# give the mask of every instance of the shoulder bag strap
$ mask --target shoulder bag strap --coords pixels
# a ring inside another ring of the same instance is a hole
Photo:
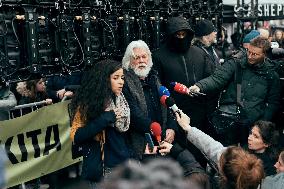
[[[235,79],[237,91],[237,97],[236,95],[237,99],[236,100],[237,104],[237,108],[238,114],[240,110],[239,111],[239,107],[243,107],[243,102],[241,100],[241,93],[242,77],[242,70],[241,66],[239,62],[235,60],[235,57],[234,60],[236,65],[235,78]]]

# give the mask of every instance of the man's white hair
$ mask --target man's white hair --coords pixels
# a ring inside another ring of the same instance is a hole
[[[131,57],[135,56],[135,55],[133,51],[134,48],[140,48],[145,49],[147,54],[148,54],[148,60],[149,65],[153,65],[152,60],[151,52],[148,46],[145,42],[141,40],[136,40],[138,41],[132,41],[127,47],[124,56],[122,60],[122,67],[127,70],[129,70],[130,66]]]

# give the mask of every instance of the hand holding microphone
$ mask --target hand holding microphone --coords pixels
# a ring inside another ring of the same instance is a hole
[[[154,146],[154,144],[151,137],[149,133],[145,133],[146,141],[147,139],[147,143],[144,154],[156,154],[158,150],[158,146]],[[150,126],[151,133],[156,139],[159,145],[160,145],[161,141],[161,136],[162,132],[160,124],[157,122],[152,122]]]
[[[192,96],[198,96],[199,94],[206,95],[206,94],[200,92],[200,88],[198,86],[194,85],[190,87],[189,88],[189,94]]]
[[[191,129],[190,122],[190,118],[180,110],[180,111],[178,114],[176,111],[175,115],[176,113],[176,119],[178,123],[183,129],[183,130],[188,131]]]
[[[174,99],[172,97],[168,97],[167,99],[166,97],[165,103],[168,108],[169,106],[169,110],[170,109],[175,113],[180,111],[180,110],[177,106]]]
[[[192,96],[206,95],[205,93],[201,93],[200,90],[200,88],[195,85],[193,85],[199,89],[192,88],[194,89],[190,88],[192,87],[188,88],[184,85],[180,83],[176,82],[171,82],[171,86],[172,86],[174,91],[180,93],[180,94],[184,94]]]

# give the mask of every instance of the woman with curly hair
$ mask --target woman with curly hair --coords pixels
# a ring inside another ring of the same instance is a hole
[[[83,158],[82,177],[91,181],[92,188],[97,188],[96,183],[103,177],[107,177],[112,169],[129,158],[128,148],[125,141],[125,132],[128,130],[130,121],[130,112],[128,104],[122,93],[122,89],[124,84],[124,75],[121,63],[113,60],[104,60],[97,63],[93,68],[83,75],[80,88],[77,91],[70,105],[70,109],[71,117],[73,118],[70,136],[73,142],[82,146]]]

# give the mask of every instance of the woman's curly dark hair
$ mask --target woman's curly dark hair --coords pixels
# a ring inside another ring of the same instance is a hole
[[[117,61],[107,59],[100,61],[93,66],[90,70],[86,71],[83,75],[80,88],[76,92],[73,98],[69,107],[70,108],[71,120],[73,119],[75,114],[78,109],[81,116],[81,120],[86,121],[84,120],[89,120],[93,119],[97,117],[104,111],[106,104],[111,98],[113,94],[111,88],[110,79],[110,75],[122,68],[122,64]]]

